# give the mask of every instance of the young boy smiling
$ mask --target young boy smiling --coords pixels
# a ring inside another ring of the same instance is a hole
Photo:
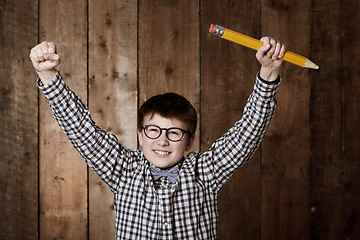
[[[145,156],[148,161],[155,166],[161,168],[168,168],[177,164],[184,157],[184,152],[190,150],[191,147],[194,141],[197,122],[197,113],[193,106],[183,97],[174,93],[169,93],[161,95],[155,96],[151,98],[142,105],[138,114],[138,135],[139,143],[143,150]]]
[[[213,143],[209,150],[202,152],[190,152],[185,158],[184,153],[190,149],[194,142],[197,119],[195,108],[183,97],[174,93],[169,93],[152,97],[141,106],[138,115],[138,133],[139,143],[142,149],[131,150],[119,143],[115,135],[99,128],[93,121],[87,108],[77,95],[68,88],[60,74],[55,68],[61,63],[54,43],[44,42],[34,47],[30,53],[30,58],[39,77],[37,81],[39,88],[48,101],[54,116],[72,144],[77,149],[91,169],[93,169],[100,178],[107,183],[114,195],[116,239],[216,239],[218,218],[217,205],[217,198],[220,190],[239,167],[246,163],[258,147],[264,136],[275,110],[277,90],[280,82],[279,71],[285,51],[285,46],[273,39],[265,37],[260,40],[265,43],[258,51],[256,55],[261,67],[256,79],[253,91],[248,100],[241,119],[220,138]]]

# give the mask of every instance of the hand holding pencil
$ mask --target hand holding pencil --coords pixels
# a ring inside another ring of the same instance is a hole
[[[279,42],[272,38],[268,37],[263,37],[259,40],[263,42],[263,46],[259,48],[258,53],[257,51],[256,56],[261,65],[265,67],[271,66],[275,67],[279,67],[281,64],[283,60],[281,59],[284,55],[286,51],[285,45]]]
[[[264,44],[258,50],[256,54],[257,59],[261,65],[260,73],[260,77],[270,82],[274,81],[278,78],[281,64],[283,63],[282,57],[285,55],[286,51],[285,45],[279,42],[272,38],[268,37],[264,37],[260,39]]]

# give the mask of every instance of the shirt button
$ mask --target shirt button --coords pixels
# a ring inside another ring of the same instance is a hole
[[[164,222],[164,224],[166,227],[168,223],[166,222]]]
[[[162,198],[165,199],[167,197],[164,195],[162,195]]]

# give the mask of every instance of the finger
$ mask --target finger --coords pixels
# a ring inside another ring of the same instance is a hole
[[[47,46],[48,54],[48,60],[52,61],[56,61],[60,59],[59,55],[56,54],[56,45],[52,42],[46,42]]]
[[[51,53],[50,51],[48,60],[52,61],[56,61],[60,59],[59,55],[55,54],[57,53]]]
[[[31,60],[35,62],[39,62],[39,61],[35,48],[33,48],[32,50],[31,48],[30,55],[31,56],[29,56]]]
[[[279,56],[281,58],[283,58],[285,54],[286,50],[286,46],[283,44],[282,44]]]
[[[43,62],[44,60],[43,52],[42,51],[41,47],[39,47],[34,50],[37,58],[38,60],[38,62]]]
[[[263,51],[266,51],[271,47],[270,42],[270,38],[268,37],[263,37],[259,40],[263,42],[263,46],[261,47]]]
[[[48,43],[48,47],[49,53],[56,53],[56,45],[52,42],[48,42],[47,45]]]
[[[274,53],[272,56],[272,57],[273,60],[277,60],[279,57],[280,52],[281,48],[281,44],[278,42],[277,41]]]
[[[42,62],[45,61],[44,56],[44,43],[40,43],[42,44],[39,44],[33,48],[34,51],[37,57],[38,61],[38,62]]]
[[[270,58],[272,58],[273,55],[276,49],[276,43],[275,39],[271,38],[270,38],[269,42],[271,46],[267,52],[267,56]]]
[[[49,60],[49,47],[48,43],[44,41],[44,43],[43,41],[40,45],[41,51],[42,57],[43,55],[44,60]]]
[[[56,47],[54,43],[52,42],[44,42],[42,46],[43,51],[45,60],[48,60],[55,61],[59,59],[59,57],[56,53]]]
[[[38,63],[40,62],[37,56],[38,55],[31,55],[29,56],[31,60],[32,61]]]

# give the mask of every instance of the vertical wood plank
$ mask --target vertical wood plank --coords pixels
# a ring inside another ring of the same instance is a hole
[[[89,87],[89,105],[92,116],[99,126],[116,134],[120,143],[130,148],[135,148],[137,145],[136,123],[137,115],[137,1],[121,1],[115,0],[99,1],[93,0],[89,2],[89,74],[90,78]],[[89,179],[89,234],[90,239],[114,239],[115,236],[114,197],[107,185],[99,179],[95,173],[90,170]]]
[[[343,239],[341,231],[342,226],[344,208],[349,207],[343,205],[343,191],[340,182],[340,175],[339,171],[343,166],[343,125],[343,99],[342,52],[341,40],[342,18],[341,10],[342,6],[341,1],[335,0],[329,0],[325,2],[313,2],[313,17],[312,54],[312,58],[317,59],[321,71],[312,72],[311,97],[311,140],[312,144],[311,148],[311,208],[312,212],[311,217],[311,239]],[[328,49],[331,49],[331,54],[328,53]]]
[[[259,70],[259,65],[255,57],[254,51],[208,34],[209,24],[217,24],[260,39],[260,1],[201,1],[201,86],[201,150],[206,150],[215,140],[223,135],[236,121],[240,119],[247,99],[252,91],[255,81],[256,74]],[[261,234],[260,187],[260,151],[257,151],[250,161],[236,173],[234,177],[224,186],[220,193],[218,202],[219,206],[219,218],[218,235],[219,239],[260,239]]]
[[[344,111],[343,115],[344,135],[343,137],[344,141],[344,159],[340,162],[341,166],[338,172],[341,183],[342,192],[340,196],[342,196],[342,206],[344,206],[343,215],[340,217],[342,225],[338,230],[344,234],[337,239],[357,239],[360,235],[360,226],[359,222],[360,212],[360,204],[353,203],[360,203],[360,149],[360,130],[360,115],[359,111],[360,107],[360,53],[360,45],[357,41],[360,37],[358,24],[360,21],[360,1],[354,1],[344,0],[342,3],[342,43],[343,75],[343,91]]]
[[[279,90],[277,111],[262,146],[262,179],[261,183],[262,205],[262,239],[309,239],[310,199],[309,191],[310,181],[310,127],[309,123],[310,85],[310,70],[298,67],[284,62],[281,73],[283,80]],[[310,57],[310,0],[302,1],[282,1],[262,0],[262,35],[273,37],[286,44],[288,50]]]
[[[36,239],[38,235],[38,149],[37,145],[38,139],[38,99],[37,88],[35,84],[36,75],[28,58],[31,47],[37,44],[38,34],[37,0],[18,1],[0,0],[0,87],[1,91],[0,100],[0,122],[1,126],[0,149],[0,201],[1,205],[0,224],[0,239]]]
[[[326,4],[314,4],[314,33],[314,43],[322,43],[313,48],[313,52],[323,62],[325,74],[318,74],[312,85],[313,90],[312,109],[313,113],[312,123],[313,133],[312,140],[313,144],[312,157],[312,210],[312,238],[323,239],[357,239],[360,229],[356,223],[356,219],[360,213],[358,204],[353,204],[360,201],[359,182],[359,153],[358,149],[359,143],[358,125],[359,119],[358,109],[360,102],[358,94],[360,89],[359,80],[359,44],[354,44],[354,39],[360,35],[354,24],[359,21],[358,11],[360,6],[359,2],[343,1],[327,1]],[[332,49],[331,55],[325,52],[328,48]],[[334,7],[328,9],[329,4]]]
[[[140,105],[151,96],[167,92],[175,92],[182,95],[188,99],[198,111],[199,109],[199,93],[200,89],[199,56],[199,5],[198,1],[189,0],[161,1],[155,1],[139,0],[139,7],[139,103]],[[193,148],[198,149],[198,140],[196,140]]]
[[[40,106],[40,217],[40,239],[87,239],[87,227],[88,223],[87,210],[87,169],[86,165],[78,153],[72,147],[65,135],[61,131],[49,110],[47,102],[41,97]],[[86,102],[87,98],[87,0],[70,1],[42,0],[40,4],[40,40],[52,41],[57,44],[57,49],[62,61],[58,69],[70,87]]]

